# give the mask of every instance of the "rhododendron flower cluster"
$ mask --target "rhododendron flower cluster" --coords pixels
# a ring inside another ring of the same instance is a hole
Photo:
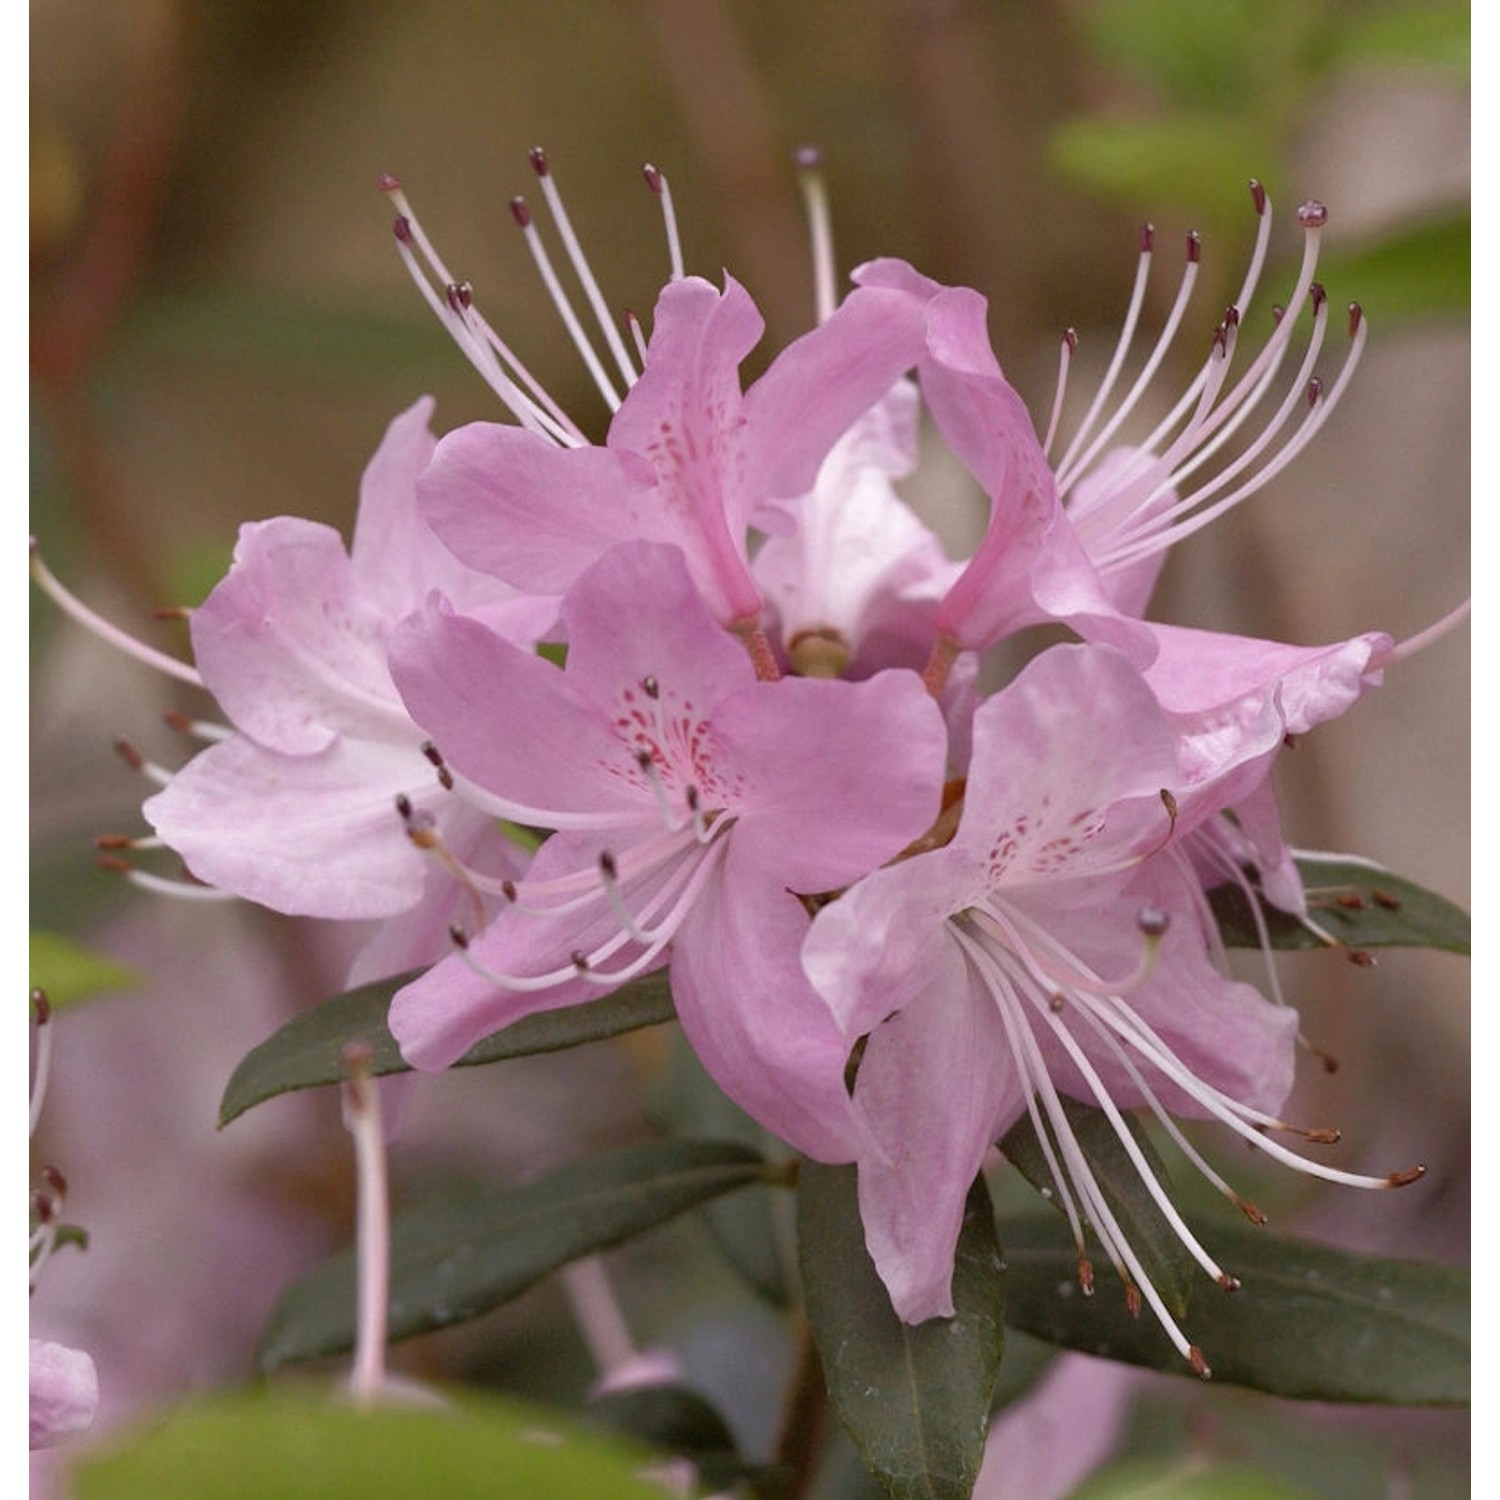
[[[1194,1370],[1208,1374],[1095,1176],[1063,1101],[1102,1110],[1167,1222],[1213,1281],[1236,1286],[1175,1211],[1122,1112],[1148,1110],[1215,1187],[1258,1218],[1175,1122],[1208,1118],[1290,1165],[1355,1186],[1390,1187],[1414,1176],[1355,1177],[1281,1145],[1299,1031],[1295,1011],[1228,973],[1206,890],[1224,883],[1310,922],[1275,805],[1271,774],[1284,742],[1350,709],[1406,651],[1376,630],[1310,648],[1153,623],[1148,599],[1166,550],[1279,474],[1325,422],[1353,372],[1368,329],[1353,305],[1334,378],[1318,375],[1333,316],[1313,273],[1326,211],[1311,201],[1297,211],[1306,250],[1293,290],[1240,359],[1273,226],[1266,192],[1251,185],[1258,239],[1237,301],[1203,337],[1203,363],[1175,397],[1154,392],[1182,330],[1202,251],[1194,236],[1163,332],[1120,393],[1156,246],[1148,231],[1119,349],[1060,457],[1053,457],[1075,336],[1065,337],[1057,406],[1041,435],[989,345],[984,298],[888,258],[861,266],[841,302],[821,251],[819,320],[745,384],[740,369],[764,330],[749,289],[686,274],[664,177],[646,172],[665,209],[672,268],[648,324],[617,332],[540,152],[532,161],[598,334],[570,302],[527,205],[514,212],[609,412],[601,442],[539,386],[442,261],[392,178],[396,241],[422,292],[510,414],[433,437],[428,399],[396,418],[366,472],[351,550],[330,529],[285,516],[244,526],[230,571],[190,620],[197,674],[230,726],[195,726],[212,744],[162,781],[144,816],[202,884],[294,914],[374,925],[350,983],[422,969],[394,995],[389,1024],[409,1064],[442,1070],[483,1037],[533,1013],[581,1004],[664,969],[685,1037],[725,1095],[800,1154],[856,1167],[866,1245],[898,1315],[909,1324],[953,1314],[954,1254],[969,1188],[993,1146],[1022,1121],[1032,1125],[1077,1244],[1079,1284],[1094,1289],[1092,1232],[1134,1308],[1146,1303]],[[972,558],[952,560],[896,488],[913,473],[923,414],[989,498],[989,527]],[[1038,623],[1069,632],[988,697],[974,687],[980,654]],[[1148,406],[1167,415],[1126,443],[1126,422]]]

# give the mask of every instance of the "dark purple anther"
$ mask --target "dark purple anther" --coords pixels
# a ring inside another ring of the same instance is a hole
[[[1309,379],[1306,391],[1309,408],[1315,407],[1322,395],[1323,385],[1319,377],[1315,376]]]
[[[531,218],[529,208],[524,197],[517,195],[510,200],[509,208],[515,221],[523,230],[531,226]]]
[[[1201,237],[1197,231],[1190,231],[1186,238],[1186,257],[1188,262],[1192,264],[1198,264],[1201,258]]]
[[[50,1017],[50,1004],[44,990],[39,987],[31,989],[30,996],[31,1003],[35,1013],[36,1022],[39,1026],[47,1024]]]
[[[1142,254],[1149,254],[1153,252],[1155,231],[1151,222],[1141,225],[1140,238],[1140,249]]]
[[[401,190],[401,181],[395,174],[383,173],[379,175],[378,183],[380,191],[384,193],[390,193]]]
[[[1322,284],[1314,282],[1309,285],[1309,295],[1315,314],[1320,312],[1326,302],[1326,292]]]
[[[1351,301],[1348,305],[1348,331],[1351,338],[1357,334],[1363,315],[1360,303]]]
[[[1070,354],[1076,352],[1079,342],[1079,337],[1075,328],[1069,327],[1064,332],[1062,336],[1062,342],[1067,348]]]
[[[412,234],[409,220],[404,215],[396,217],[393,223],[393,232],[398,241],[405,244],[411,244]]]
[[[1255,210],[1258,216],[1263,216],[1267,206],[1267,195],[1263,184],[1257,179],[1251,178],[1249,184],[1250,192]]]
[[[472,284],[465,281],[450,284],[446,289],[446,298],[451,309],[457,313],[467,310],[472,304]]]
[[[642,165],[642,174],[646,183],[652,192],[660,196],[663,189],[663,179],[660,170],[650,162]]]
[[[528,150],[528,159],[533,169],[538,177],[545,177],[550,173],[544,149],[538,146],[534,146]]]

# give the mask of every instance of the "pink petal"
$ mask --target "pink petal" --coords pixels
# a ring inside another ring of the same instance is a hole
[[[30,1449],[51,1447],[85,1430],[92,1424],[99,1402],[98,1378],[93,1359],[86,1352],[60,1344],[32,1338],[30,1342],[29,1369],[30,1407]]]

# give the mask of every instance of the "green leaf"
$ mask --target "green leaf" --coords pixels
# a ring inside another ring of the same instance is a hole
[[[1352,950],[1389,946],[1427,947],[1467,955],[1470,951],[1469,916],[1452,903],[1363,859],[1331,854],[1302,854],[1296,859],[1307,893],[1311,920]],[[1260,940],[1249,904],[1239,888],[1228,884],[1209,892],[1209,899],[1226,945],[1258,948]],[[1269,905],[1262,906],[1271,947],[1279,949],[1304,950],[1325,947],[1324,941],[1293,917]]]
[[[395,1217],[392,1224],[389,1337],[394,1341],[475,1318],[522,1292],[565,1263],[621,1243],[709,1199],[764,1178],[769,1168],[757,1154],[735,1143],[669,1140],[623,1149],[570,1164],[516,1186],[495,1189],[472,1186],[436,1195]],[[319,1267],[284,1293],[263,1336],[259,1356],[263,1368],[347,1351],[353,1347],[356,1265],[350,1250]]]
[[[1243,224],[1248,216],[1246,182],[1252,177],[1275,180],[1279,153],[1267,134],[1234,115],[1204,112],[1159,119],[1078,118],[1064,123],[1053,136],[1049,147],[1054,167],[1080,186],[1102,198],[1138,211],[1177,211],[1189,215],[1200,230]]]
[[[96,993],[139,985],[141,978],[135,970],[84,947],[61,935],[46,931],[32,930],[29,935],[29,972],[31,985],[42,989],[54,1011],[70,1006]]]
[[[621,1438],[604,1436],[556,1413],[497,1398],[453,1394],[442,1407],[391,1404],[363,1410],[335,1399],[331,1391],[301,1389],[231,1394],[181,1407],[161,1419],[106,1438],[70,1469],[70,1492],[82,1500],[158,1500],[171,1495],[204,1500],[368,1500],[372,1496],[441,1496],[445,1500],[492,1500],[498,1493],[552,1500],[662,1500],[662,1487],[640,1476],[654,1456]]]
[[[338,1083],[344,1078],[340,1057],[345,1044],[363,1039],[374,1047],[373,1072],[377,1077],[410,1071],[385,1021],[392,995],[415,976],[407,974],[356,989],[299,1015],[246,1055],[229,1080],[219,1110],[220,1128],[254,1106],[285,1092]],[[673,1019],[675,1014],[665,973],[647,975],[596,1001],[531,1015],[477,1043],[454,1066],[474,1066],[571,1047]]]
[[[715,1247],[746,1284],[776,1307],[789,1308],[793,1300],[795,1233],[790,1196],[771,1187],[756,1186],[706,1205],[700,1211]],[[651,1101],[648,1116],[660,1129],[675,1136],[738,1141],[771,1158],[785,1157],[786,1148],[727,1098],[680,1034],[667,1075]]]
[[[1466,77],[1471,63],[1471,21],[1469,0],[1412,0],[1404,4],[1391,4],[1348,12],[1334,35],[1340,62],[1377,64],[1407,68],[1433,68]]]
[[[1097,1472],[1079,1489],[1071,1493],[1069,1500],[1319,1500],[1312,1491],[1285,1479],[1239,1463],[1206,1463],[1199,1457],[1187,1459],[1129,1459]]]
[[[1326,285],[1344,290],[1359,302],[1375,327],[1384,328],[1395,322],[1426,317],[1466,317],[1470,308],[1471,266],[1471,218],[1466,208],[1452,213],[1405,224],[1369,245],[1347,250],[1335,249],[1320,262],[1320,274]]]
[[[1465,1269],[1359,1255],[1288,1238],[1248,1225],[1191,1226],[1217,1261],[1243,1281],[1239,1292],[1225,1293],[1205,1283],[1182,1320],[1183,1331],[1203,1352],[1216,1380],[1298,1399],[1408,1405],[1464,1405],[1470,1396],[1469,1272]],[[1067,1348],[1184,1375],[1189,1369],[1153,1318],[1130,1318],[1121,1297],[1102,1275],[1096,1296],[1084,1299],[1074,1279],[1076,1252],[1066,1228],[1050,1215],[1006,1220],[1007,1320],[1017,1328]]]
[[[702,1486],[720,1492],[744,1481],[765,1484],[775,1472],[765,1465],[750,1464],[739,1456],[732,1431],[719,1411],[699,1393],[682,1385],[666,1384],[610,1392],[593,1399],[586,1410],[589,1421],[620,1430],[659,1450],[689,1459],[698,1471]]]
[[[1064,1097],[1062,1107],[1075,1136],[1126,1239],[1142,1261],[1146,1275],[1171,1310],[1179,1317],[1185,1312],[1197,1265],[1149,1192],[1104,1111]],[[1060,1214],[1064,1210],[1028,1111],[999,1143],[1001,1151]],[[1160,1184],[1169,1186],[1166,1168],[1134,1120],[1127,1117],[1127,1126]],[[1107,1265],[1096,1268],[1107,1273]]]
[[[1004,1277],[992,1206],[982,1178],[971,1189],[958,1245],[953,1287],[956,1316],[909,1327],[898,1319],[867,1252],[857,1204],[855,1168],[802,1163],[798,1195],[800,1255],[809,1318],[834,1408],[887,1497],[968,1498],[982,1455],[1002,1353]]]

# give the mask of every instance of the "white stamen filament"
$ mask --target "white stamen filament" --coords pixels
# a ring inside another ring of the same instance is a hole
[[[540,151],[533,151],[532,160],[557,231],[580,284],[584,291],[626,388],[634,384],[638,376],[572,225],[556,183]]]
[[[123,872],[126,881],[137,887],[152,893],[190,901],[227,902],[237,899],[232,893],[215,887],[161,876],[142,870],[132,868]]]
[[[1174,338],[1185,313],[1199,272],[1199,262],[1190,257],[1186,262],[1176,298],[1155,344],[1130,390],[1117,407],[1112,417],[1090,443],[1086,451],[1064,471],[1059,472],[1057,482],[1060,490],[1065,490],[1075,477],[1094,460],[1133,410],[1156,374]]]
[[[722,840],[708,847],[701,857],[684,860],[642,906],[632,925],[649,940],[641,953],[620,968],[602,972],[598,965],[618,953],[633,937],[623,926],[589,953],[580,953],[568,966],[535,976],[500,974],[482,963],[464,946],[456,951],[470,970],[499,989],[521,993],[541,991],[575,979],[603,987],[614,987],[653,967],[714,870],[727,843]],[[645,925],[660,914],[662,918],[653,929]],[[663,914],[661,910],[670,900],[671,905]]]
[[[556,311],[606,406],[612,414],[619,409],[622,400],[592,345],[560,281],[548,252],[533,221],[527,215],[523,218],[518,217],[528,250]]]
[[[124,654],[177,680],[199,688],[204,686],[201,676],[193,666],[144,643],[104,619],[64,587],[45,564],[33,540],[31,544],[30,563],[33,579],[58,607],[93,634]]]
[[[816,319],[820,324],[827,321],[836,309],[836,265],[834,256],[831,215],[825,181],[820,168],[822,158],[813,150],[804,150],[797,155],[798,176],[810,235],[814,282]]]
[[[574,1315],[600,1376],[606,1380],[637,1357],[637,1350],[599,1255],[590,1255],[562,1267],[562,1281]]]
[[[1372,667],[1381,669],[1407,659],[1423,650],[1449,633],[1469,617],[1472,601],[1467,599],[1437,621],[1406,640],[1393,646],[1389,651],[1371,663]]]
[[[48,1081],[52,1047],[52,1027],[50,1009],[44,993],[37,989],[32,994],[32,1004],[36,1013],[34,1031],[35,1043],[33,1079],[30,1092],[29,1133],[34,1135],[44,1100]]]
[[[1077,335],[1074,329],[1068,328],[1060,341],[1059,366],[1054,398],[1043,447],[1044,456],[1049,457],[1059,422],[1066,392],[1072,357],[1077,347]]]
[[[354,1144],[357,1190],[357,1303],[356,1346],[350,1381],[351,1394],[360,1404],[370,1404],[378,1398],[384,1383],[390,1262],[388,1188],[385,1151],[378,1092],[371,1068],[372,1055],[368,1044],[350,1044],[344,1048],[343,1060],[347,1075],[343,1089],[344,1121]]]
[[[680,234],[668,178],[655,165],[647,164],[643,170],[646,182],[660,201],[669,254],[670,279],[675,282],[683,278],[685,271]]]

